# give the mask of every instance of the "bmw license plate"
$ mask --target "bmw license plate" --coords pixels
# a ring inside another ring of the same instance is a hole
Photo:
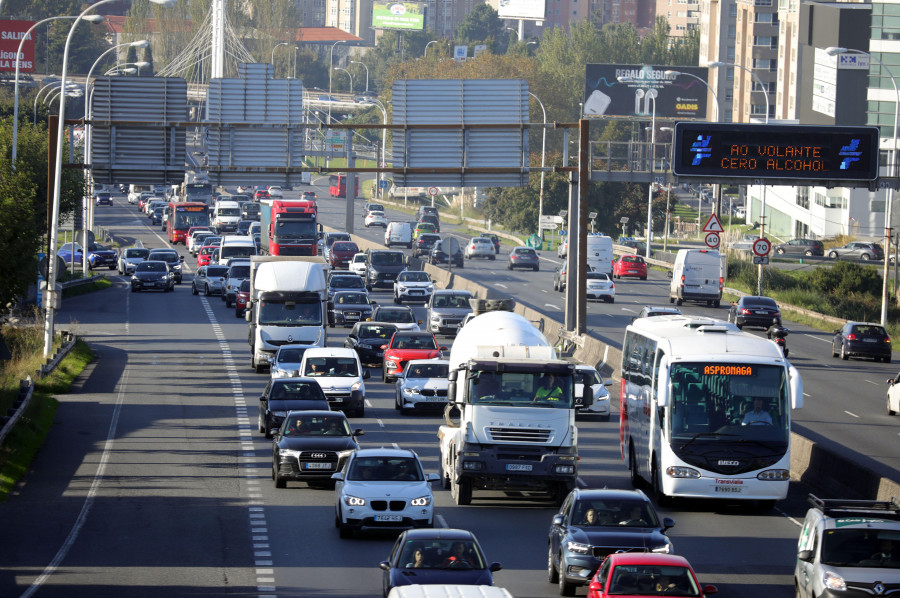
[[[311,470],[328,470],[332,469],[332,464],[325,462],[308,462],[303,464],[304,469]]]
[[[532,464],[506,464],[506,471],[532,471]]]
[[[377,515],[373,518],[378,522],[402,522],[402,515]]]

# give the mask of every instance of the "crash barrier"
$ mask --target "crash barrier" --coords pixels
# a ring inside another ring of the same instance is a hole
[[[12,407],[8,408],[6,414],[0,417],[0,446],[25,412],[33,396],[34,386],[34,379],[30,375],[24,380],[20,380],[20,387],[18,396]],[[50,374],[71,351],[78,337],[69,332],[62,332],[64,339],[63,343],[59,350],[42,365],[35,373],[34,378],[40,379]]]
[[[886,477],[830,450],[799,434],[791,432],[791,479],[828,491],[835,496],[856,497],[863,499],[888,500],[894,496],[900,496],[900,484],[897,479]],[[603,377],[619,382],[617,369],[623,358],[620,350],[587,333],[580,336],[571,353],[571,358],[578,362],[595,366]],[[469,290],[477,297],[484,299],[498,299],[507,295],[465,278],[465,270],[440,268],[424,262],[420,267],[428,273],[437,287]],[[532,322],[541,329],[551,344],[558,346],[570,342],[565,339],[564,326],[562,321],[517,302],[514,311]],[[792,306],[781,304],[782,310],[791,310],[810,315],[842,325],[844,321]],[[381,245],[353,236],[360,248],[366,247],[385,249]],[[661,259],[647,260],[651,264],[671,267],[670,263]],[[726,288],[726,292],[741,295],[745,294],[734,289]],[[618,412],[618,405],[611,402],[611,409]],[[419,262],[410,261],[410,267]]]

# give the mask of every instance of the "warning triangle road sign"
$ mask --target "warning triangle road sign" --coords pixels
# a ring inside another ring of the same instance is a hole
[[[712,214],[707,221],[705,225],[702,230],[707,233],[720,233],[725,232],[718,218],[715,214]]]

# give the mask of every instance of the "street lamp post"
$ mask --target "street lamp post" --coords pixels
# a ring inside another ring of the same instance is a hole
[[[351,95],[353,92],[352,75],[348,70],[341,67],[334,67],[334,70],[338,71],[342,71],[346,73],[347,74],[349,78],[350,91]]]
[[[20,41],[16,56],[16,65],[14,87],[14,111],[12,140],[11,159],[11,166],[14,171],[16,167],[18,126],[19,83],[20,65],[19,55],[21,55],[23,46],[25,42],[36,28],[42,24],[55,20],[62,19],[75,19],[75,16],[58,16],[44,19],[37,22],[28,29]],[[95,24],[104,20],[104,17],[100,15],[92,15],[83,19]],[[2,0],[0,0],[0,5],[2,5]]]
[[[517,40],[518,42],[519,40],[519,35],[518,30],[513,28],[507,27],[505,27],[505,29],[512,32],[516,34]]]
[[[670,223],[670,208],[671,180],[667,185],[666,205],[664,231],[664,240],[663,251],[666,252],[668,240]],[[675,128],[662,126],[659,131],[669,132],[673,132]],[[671,155],[669,159],[671,165]],[[670,145],[674,146],[673,141]]]
[[[432,40],[427,43],[426,44],[425,49],[424,47],[423,58],[426,57],[427,57],[427,51],[428,47],[432,44],[437,43],[438,40]]]
[[[133,67],[129,67],[125,65],[133,64],[135,63],[123,63],[112,68],[108,70],[104,73],[104,76],[116,76],[122,74],[128,75],[137,73],[138,69]]]
[[[825,52],[832,56],[844,53],[852,53],[866,56],[875,61],[886,71],[894,89],[896,98],[895,106],[890,171],[891,176],[897,177],[898,147],[898,116],[900,116],[900,94],[896,80],[891,71],[881,60],[869,53],[859,50],[840,47],[828,47]],[[894,188],[890,189],[887,203],[885,219],[885,256],[883,270],[883,284],[880,322],[884,327],[887,323],[887,308],[889,284],[889,267],[890,261],[888,255],[890,251],[892,232],[892,208],[894,197]]]
[[[332,100],[331,96],[332,92],[333,66],[333,55],[335,46],[346,41],[347,40],[337,40],[332,46],[330,51],[329,70],[329,97],[328,108],[327,125],[331,125],[331,104]]]
[[[652,100],[651,131],[650,152],[650,172],[654,171],[655,147],[655,116],[656,100],[658,93],[656,89],[649,89],[646,93],[646,97]],[[647,239],[645,253],[647,259],[650,259],[651,254],[652,234],[652,214],[653,192],[653,181],[648,185],[648,209],[647,232]],[[617,81],[624,82],[635,82],[639,80],[629,76],[620,76]]]
[[[366,74],[365,93],[368,93],[369,89],[369,70],[367,66],[363,62],[357,61],[350,61],[350,64],[357,64],[361,65],[365,68]]]
[[[276,49],[281,46],[288,45],[290,44],[287,42],[280,42],[273,47],[271,52],[270,61],[272,63],[273,67],[273,77],[274,75],[274,54]]]
[[[539,206],[538,233],[543,244],[543,229],[541,225],[541,219],[542,215],[544,194],[545,164],[546,132],[546,127],[547,121],[545,108],[541,100],[533,93],[529,91],[529,93],[539,104],[541,108],[543,117],[542,138],[541,170],[540,177]]]
[[[381,164],[381,168],[386,168],[386,142],[387,128],[385,127],[382,131]],[[385,106],[377,99],[372,99],[373,103],[383,112],[383,122],[386,127],[387,124],[387,115]],[[380,182],[379,185],[379,197],[383,198],[384,191]],[[379,172],[379,180],[384,181],[384,172]]]
[[[753,70],[738,64],[720,62],[716,61],[708,65],[713,68],[727,67],[729,66],[739,68],[749,73],[759,86],[765,100],[766,107],[765,124],[769,124],[769,118],[770,104],[767,90],[758,76]],[[759,237],[763,238],[765,234],[766,208],[767,185],[763,185],[762,190],[760,224]],[[764,268],[764,264],[758,264],[757,295],[762,295],[763,291]]]
[[[61,94],[59,109],[54,170],[52,210],[50,215],[51,221],[51,236],[49,243],[46,312],[44,327],[44,343],[43,354],[45,358],[51,354],[54,337],[54,328],[55,302],[59,300],[56,294],[57,269],[56,260],[59,211],[60,207],[65,113],[65,94]],[[85,8],[75,20],[69,31],[64,48],[61,72],[61,84],[64,89],[68,73],[67,66],[70,44],[78,23],[92,10],[115,0],[101,0]],[[168,7],[174,5],[176,0],[151,0],[151,2]]]
[[[47,90],[47,94],[44,96],[44,100],[49,100],[52,93],[56,90],[61,90],[62,88],[61,82],[55,81],[42,87],[35,96],[35,99],[33,111],[33,125],[36,125],[36,112],[37,106],[41,99],[41,95]],[[78,85],[70,84],[66,86],[67,90],[72,91],[76,90]],[[50,101],[46,101],[45,103],[50,103]]]

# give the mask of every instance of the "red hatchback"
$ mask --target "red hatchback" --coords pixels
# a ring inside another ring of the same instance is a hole
[[[244,280],[235,295],[235,314],[237,318],[243,316],[246,311],[247,305],[249,301],[250,289],[250,281],[249,280]]]
[[[702,598],[718,592],[715,585],[701,586],[688,561],[683,556],[655,553],[632,552],[611,554],[603,562],[589,585],[588,598],[605,598],[611,596],[647,597],[654,596],[672,596]]]
[[[204,245],[200,250],[197,255],[197,261],[198,267],[206,266],[210,264],[212,255],[219,247],[210,245]]]
[[[630,277],[635,277],[643,280],[647,280],[647,265],[643,257],[636,255],[625,255],[614,261],[613,268],[613,277],[621,279],[623,276]]]
[[[329,251],[329,262],[332,268],[337,269],[347,269],[354,255],[361,252],[358,246],[355,242],[349,241],[336,241],[331,247]]]
[[[254,194],[254,200],[258,201],[262,199],[269,199],[270,197],[268,190],[264,189],[258,189]]]
[[[402,372],[407,362],[411,360],[441,358],[442,351],[446,351],[447,347],[439,346],[433,334],[428,332],[412,331],[397,331],[392,337],[389,343],[380,347],[384,350],[383,365],[383,382],[393,381],[398,373]]]

